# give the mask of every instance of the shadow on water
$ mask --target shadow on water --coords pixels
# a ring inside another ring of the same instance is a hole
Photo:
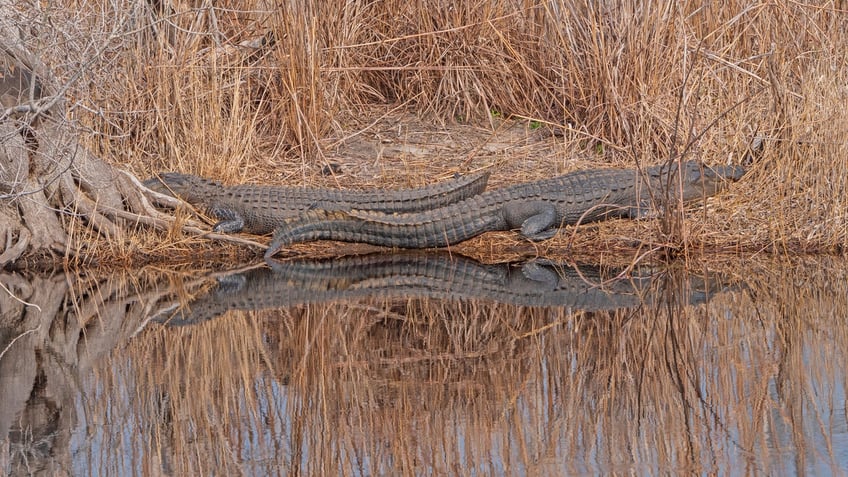
[[[834,259],[732,262],[698,274],[674,264],[621,269],[598,266],[572,266],[539,260],[515,264],[483,264],[457,255],[400,253],[316,261],[288,261],[226,273],[163,274],[149,271],[108,277],[0,275],[0,337],[0,470],[10,474],[337,474],[342,475],[435,474],[760,473],[766,474],[841,473],[848,463],[848,426],[845,395],[848,340],[848,263]]]

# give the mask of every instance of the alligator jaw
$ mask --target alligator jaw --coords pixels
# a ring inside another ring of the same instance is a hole
[[[683,202],[688,202],[715,195],[726,187],[729,183],[739,181],[747,171],[744,167],[736,165],[730,165],[712,166],[700,165],[695,168],[690,164],[698,164],[690,162],[684,171],[685,175],[683,197]]]

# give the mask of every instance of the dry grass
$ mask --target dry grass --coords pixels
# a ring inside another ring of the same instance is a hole
[[[843,251],[848,243],[848,162],[844,131],[848,129],[848,65],[841,45],[848,44],[847,13],[828,2],[817,4],[733,1],[710,6],[699,2],[655,3],[497,1],[448,6],[443,2],[216,2],[214,9],[176,2],[173,11],[157,15],[128,3],[114,16],[132,19],[123,35],[114,35],[109,60],[93,63],[75,88],[77,118],[101,134],[90,142],[102,155],[144,177],[161,169],[193,172],[229,181],[342,186],[409,185],[429,182],[450,172],[492,168],[495,186],[585,167],[620,166],[696,157],[713,164],[737,160],[754,133],[771,137],[762,159],[741,183],[673,227],[661,223],[601,225],[591,241],[575,236],[574,247],[616,248],[638,236],[644,243],[733,250],[802,251]],[[509,246],[509,239],[480,242],[474,254]],[[95,18],[102,13],[94,3],[81,3],[70,9]],[[343,173],[328,177],[321,172],[330,163],[341,163]],[[74,64],[55,59],[57,70],[71,72]],[[238,47],[243,43],[265,38],[265,47]],[[568,242],[554,242],[543,247],[568,248]],[[149,241],[143,240],[129,248],[147,249]]]

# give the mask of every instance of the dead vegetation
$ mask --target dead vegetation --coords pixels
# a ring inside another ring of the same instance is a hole
[[[454,173],[491,168],[493,187],[582,168],[650,164],[671,160],[699,158],[711,164],[739,161],[752,135],[770,137],[763,156],[742,181],[704,207],[646,223],[618,221],[566,231],[548,244],[520,244],[519,254],[597,252],[663,245],[685,250],[716,249],[729,251],[828,252],[843,250],[848,242],[848,169],[846,145],[848,63],[839,48],[848,42],[845,13],[829,3],[812,4],[732,1],[719,6],[693,2],[660,4],[593,2],[490,2],[456,5],[439,3],[259,2],[156,2],[162,8],[140,7],[134,1],[112,5],[128,20],[125,29],[100,38],[109,59],[84,62],[85,56],[63,57],[43,44],[33,44],[67,89],[69,116],[84,127],[83,144],[109,162],[142,178],[166,169],[197,173],[225,181],[355,187],[420,185]],[[63,222],[71,233],[68,248],[82,261],[130,263],[139,256],[174,256],[211,245],[188,239],[171,224],[166,232],[145,228],[105,241],[101,229],[91,234],[89,214],[69,214]],[[103,27],[97,3],[68,1],[42,14]],[[512,234],[491,234],[458,247],[471,255],[496,259],[515,244]]]

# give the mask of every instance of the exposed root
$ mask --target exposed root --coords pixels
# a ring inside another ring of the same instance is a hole
[[[18,258],[26,251],[29,246],[32,235],[28,229],[20,225],[8,212],[7,208],[4,207],[0,209],[0,240],[3,240],[3,251],[0,255],[0,267],[12,262]]]
[[[30,181],[24,186],[26,191],[32,192],[21,196],[14,202],[17,206],[23,223],[32,235],[32,240],[30,244],[31,248],[51,248],[55,245],[64,243],[67,237],[53,208],[38,184]]]
[[[68,170],[57,180],[62,209],[73,211],[75,217],[83,218],[87,226],[98,235],[114,240],[124,238],[123,227],[132,224],[141,224],[159,230],[171,230],[175,228],[186,235],[209,238],[264,250],[266,245],[246,238],[209,232],[198,222],[185,223],[177,218],[157,210],[150,201],[177,208],[183,203],[172,197],[162,195],[145,188],[138,179],[126,172],[112,170],[117,172],[108,192],[103,188],[98,189],[98,199],[102,195],[121,198],[118,207],[102,204],[80,188],[75,186],[74,178]],[[0,255],[0,266],[12,263],[28,252],[33,253],[42,250],[73,256],[73,249],[68,242],[68,235],[59,220],[56,208],[52,207],[38,185],[33,184],[25,188],[36,192],[18,198],[18,209],[13,211],[7,208],[0,214],[0,239],[3,246]],[[70,236],[80,236],[79,227],[69,226]],[[115,203],[113,199],[106,199],[106,202]]]
[[[137,178],[125,171],[119,170],[118,182],[130,210],[154,219],[167,220],[169,216],[158,211],[151,203],[147,196],[148,193],[160,195],[146,188]],[[179,202],[174,197],[164,196],[171,198],[175,203]]]
[[[121,233],[116,224],[99,213],[97,205],[87,197],[80,191],[75,188],[70,177],[65,176],[60,181],[60,187],[64,203],[67,208],[73,211],[75,215],[85,217],[91,227],[96,231],[108,239],[117,238],[121,237]]]

